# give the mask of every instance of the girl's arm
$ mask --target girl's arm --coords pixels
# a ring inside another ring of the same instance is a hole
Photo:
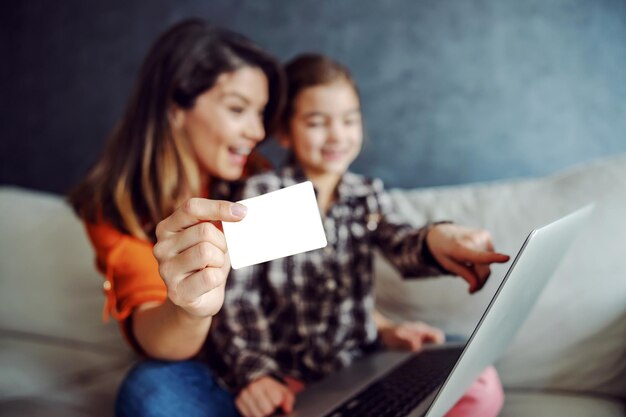
[[[426,241],[426,237],[433,225],[429,225],[419,228],[412,227],[395,209],[389,195],[385,190],[381,180],[375,179],[372,184],[373,192],[369,199],[368,205],[370,210],[368,222],[368,229],[372,230],[373,243],[379,247],[383,254],[399,271],[404,277],[422,277],[440,275],[448,273],[435,260],[430,254]]]
[[[468,283],[470,293],[481,290],[490,274],[490,264],[508,262],[509,256],[495,252],[490,234],[486,230],[463,227],[448,222],[429,224],[421,228],[414,228],[403,221],[393,208],[390,196],[384,191],[381,180],[373,183],[379,210],[379,221],[374,234],[374,239],[388,259],[399,269],[404,276],[428,276],[446,274],[461,276]]]
[[[231,271],[226,292],[226,297],[222,311],[216,318],[210,334],[210,339],[215,351],[221,353],[223,362],[227,367],[236,390],[243,388],[251,382],[261,377],[271,375],[280,377],[281,372],[274,358],[275,352],[271,334],[273,324],[269,321],[261,303],[263,295],[261,285],[267,272],[267,265],[262,264]]]
[[[223,309],[216,318],[210,335],[213,351],[219,352],[229,375],[227,379],[237,393],[235,403],[238,410],[245,417],[272,415],[277,408],[281,408],[285,413],[291,413],[295,397],[274,358],[276,354],[272,336],[272,328],[275,324],[271,323],[261,302],[264,297],[263,285],[268,273],[267,263],[232,271],[228,279],[226,298]]]

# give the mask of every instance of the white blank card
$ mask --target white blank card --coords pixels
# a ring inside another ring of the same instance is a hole
[[[308,251],[325,247],[327,242],[312,183],[308,181],[238,202],[247,207],[247,215],[239,222],[222,222],[232,268],[236,269]]]

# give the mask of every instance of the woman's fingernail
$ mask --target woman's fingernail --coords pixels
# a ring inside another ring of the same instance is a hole
[[[247,207],[241,204],[237,203],[236,203],[232,205],[231,206],[231,214],[232,214],[237,217],[243,217],[246,215],[247,211]]]

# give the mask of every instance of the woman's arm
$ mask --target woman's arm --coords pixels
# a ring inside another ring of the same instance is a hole
[[[135,338],[147,355],[160,359],[173,360],[187,359],[195,355],[204,343],[210,327],[212,318],[221,309],[224,299],[224,288],[230,267],[225,239],[222,230],[212,222],[227,221],[240,221],[245,215],[245,207],[239,204],[222,201],[191,198],[171,215],[158,224],[156,232],[157,238],[153,251],[159,265],[159,272],[167,288],[167,300],[160,305],[144,304],[133,313],[133,323],[132,330]]]
[[[132,332],[135,339],[147,355],[155,359],[172,360],[183,360],[195,356],[201,348],[206,338],[212,321],[212,317],[196,317],[189,314],[183,309],[176,305],[168,298],[163,304],[153,303],[145,303],[135,310],[132,317]]]

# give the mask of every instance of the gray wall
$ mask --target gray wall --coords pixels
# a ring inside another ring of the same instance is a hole
[[[388,186],[409,187],[460,183],[511,177],[541,175],[603,155],[626,151],[626,0],[535,0],[325,1],[193,0],[168,2],[164,0],[95,2],[68,0],[61,2],[25,0],[4,6],[0,19],[2,65],[0,69],[0,182],[62,193],[79,179],[97,158],[108,132],[121,113],[139,65],[151,42],[167,26],[185,17],[200,16],[247,34],[284,60],[301,51],[321,51],[334,56],[351,67],[361,89],[369,138],[365,149],[353,167],[355,171],[384,178]],[[271,145],[265,150],[275,161],[281,154]]]

